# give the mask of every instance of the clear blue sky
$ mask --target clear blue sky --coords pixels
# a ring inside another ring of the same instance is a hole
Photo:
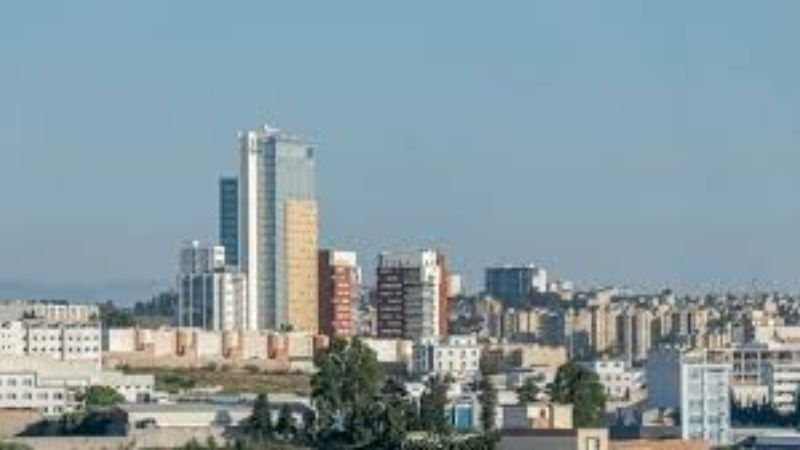
[[[485,264],[537,260],[566,277],[585,283],[623,282],[649,286],[747,285],[752,278],[794,286],[800,267],[800,148],[800,60],[798,56],[800,1],[562,1],[546,2],[282,2],[19,2],[3,5],[0,15],[0,206],[0,296],[66,294],[109,297],[148,293],[149,282],[168,283],[175,271],[175,253],[184,239],[216,237],[216,178],[237,169],[236,131],[268,121],[317,142],[322,244],[358,250],[368,272],[380,248],[442,246],[476,287]]]

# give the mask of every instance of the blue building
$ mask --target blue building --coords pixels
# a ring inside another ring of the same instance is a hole
[[[239,191],[239,183],[237,177],[222,177],[219,182],[219,242],[225,249],[226,260],[227,264],[234,266],[239,266]]]

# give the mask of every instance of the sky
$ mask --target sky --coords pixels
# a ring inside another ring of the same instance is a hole
[[[237,131],[267,123],[307,138],[317,146],[322,245],[358,251],[365,272],[372,273],[380,249],[442,248],[473,289],[481,287],[483,267],[494,264],[535,262],[582,287],[618,283],[650,289],[672,286],[680,289],[745,288],[754,284],[795,289],[800,265],[800,175],[800,61],[798,57],[800,1],[583,1],[557,0],[504,2],[418,1],[267,2],[137,1],[18,2],[3,4],[0,19],[0,297],[27,296],[134,299],[147,297],[175,279],[177,252],[184,240],[217,238],[217,177],[238,171]]]

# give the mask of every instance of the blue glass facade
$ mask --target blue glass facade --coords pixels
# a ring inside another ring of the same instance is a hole
[[[226,260],[226,265],[239,266],[239,183],[237,177],[222,177],[219,183],[219,243],[225,248]]]

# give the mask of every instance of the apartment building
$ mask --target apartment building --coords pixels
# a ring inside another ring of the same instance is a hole
[[[730,410],[731,364],[719,354],[705,350],[686,352],[673,348],[662,348],[651,351],[647,363],[648,406],[680,410],[682,439],[704,439],[715,445],[728,445],[731,440]]]
[[[101,327],[99,322],[53,322],[35,319],[31,320],[17,320],[0,323],[0,359],[6,356],[35,356],[46,357],[54,360],[75,361],[81,361],[95,367],[100,367],[102,355]]]
[[[424,250],[417,252],[381,253],[377,270],[377,336],[381,338],[403,339],[438,338],[447,335],[446,323],[448,316],[447,279],[443,256],[436,250]]]
[[[611,402],[626,402],[636,399],[640,399],[643,395],[645,381],[644,370],[632,369],[630,365],[624,360],[594,360],[596,361],[582,362],[579,364],[598,375],[598,377],[605,390],[607,399]]]
[[[60,322],[90,322],[99,320],[99,306],[92,304],[77,304],[59,300],[2,300],[0,303],[0,322],[13,321],[25,319],[37,319],[45,321]]]
[[[481,349],[475,336],[460,336],[452,335],[440,342],[433,340],[424,340],[414,345],[412,364],[412,373],[420,375],[433,374],[444,376],[448,375],[458,380],[467,380],[474,379],[480,372]]]
[[[354,335],[360,286],[361,272],[358,266],[356,253],[324,249],[320,251],[318,256],[319,272],[318,276],[319,286],[318,290],[319,298],[319,327],[321,333],[329,336],[346,337]]]

